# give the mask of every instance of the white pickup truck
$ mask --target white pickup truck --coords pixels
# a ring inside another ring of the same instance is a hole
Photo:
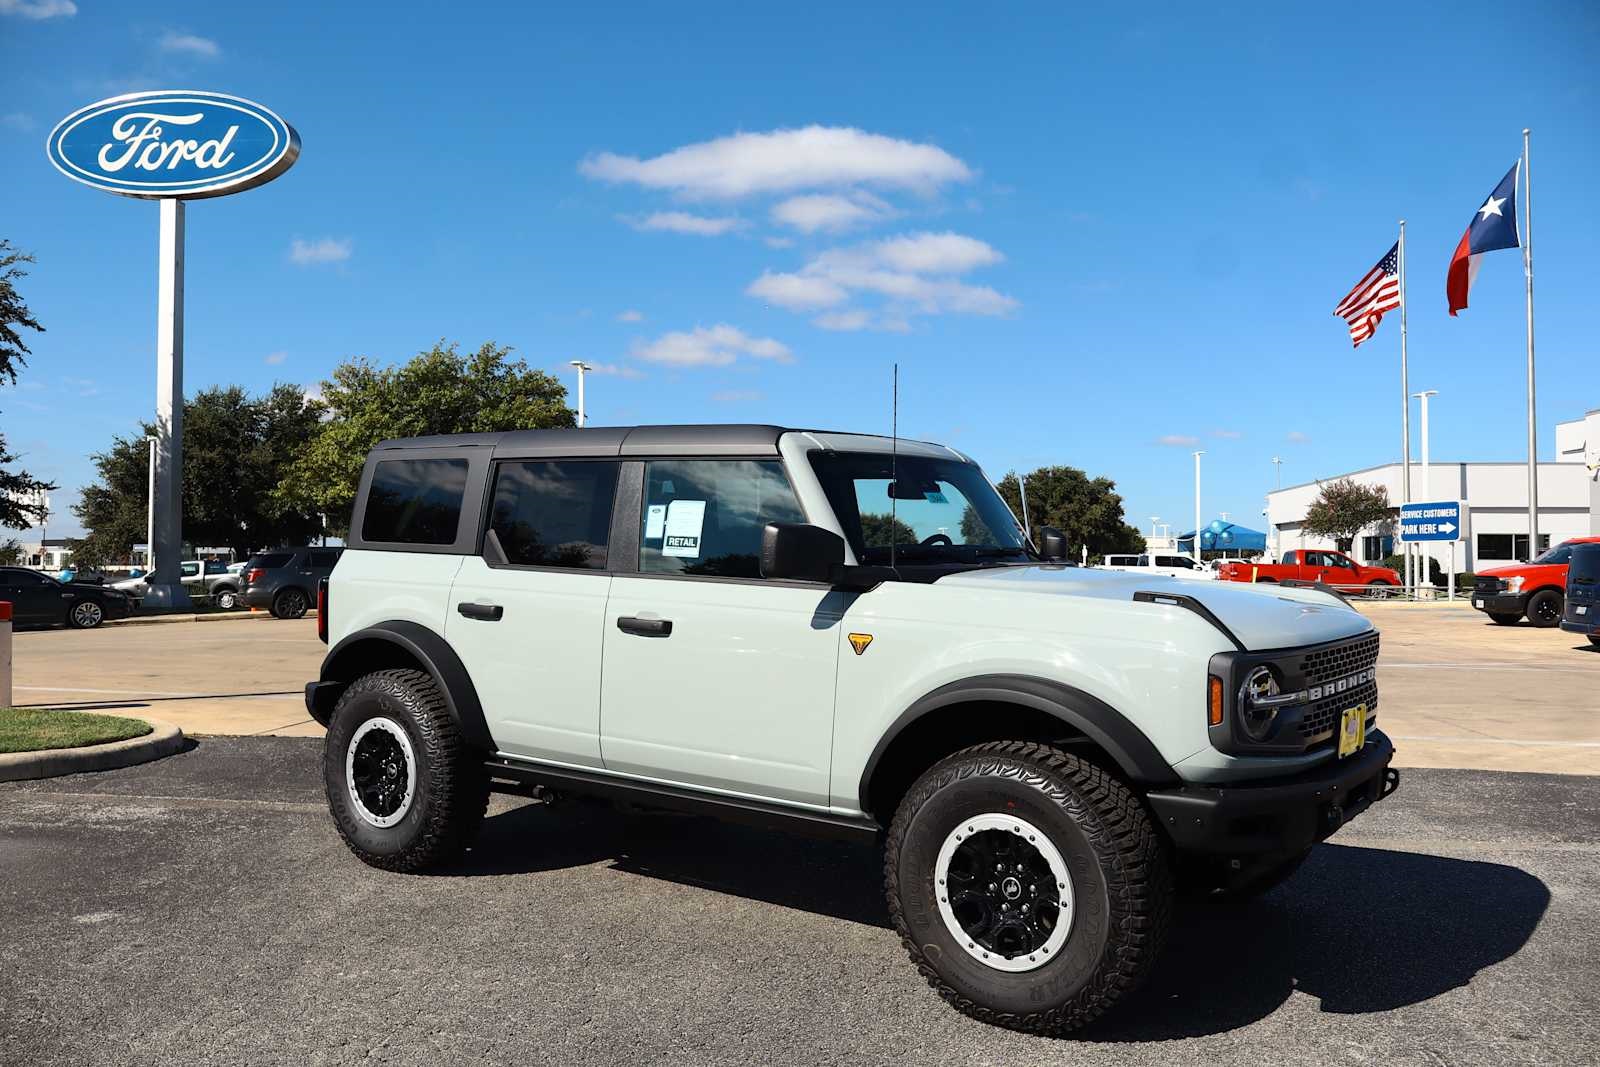
[[[1197,563],[1189,557],[1177,554],[1107,555],[1103,567],[1107,569],[1196,580],[1216,580],[1216,572]]]
[[[188,590],[191,596],[209,595],[217,606],[225,610],[232,610],[240,606],[240,564],[229,565],[215,560],[190,560],[181,562],[181,582]],[[136,599],[142,599],[147,593],[148,574],[112,583],[112,587]]]

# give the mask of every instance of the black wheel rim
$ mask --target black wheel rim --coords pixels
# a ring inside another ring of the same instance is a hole
[[[1016,835],[1002,830],[985,830],[965,838],[952,855],[947,876],[950,906],[964,933],[979,945],[998,956],[1010,958],[1037,952],[1050,938],[1060,919],[1061,898],[1054,875],[1040,851]]]
[[[287,615],[297,615],[304,610],[304,599],[297,593],[292,592],[284,595],[283,600],[283,613]]]
[[[1535,617],[1541,622],[1552,622],[1558,620],[1560,616],[1560,603],[1556,598],[1540,598],[1534,605]]]
[[[398,811],[406,798],[408,779],[408,763],[405,751],[393,735],[382,729],[368,731],[357,743],[352,756],[352,789],[359,801],[371,815],[386,819]]]

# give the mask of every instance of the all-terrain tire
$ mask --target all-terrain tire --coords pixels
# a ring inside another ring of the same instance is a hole
[[[1492,612],[1488,614],[1492,621],[1496,624],[1504,626],[1511,626],[1516,625],[1520,622],[1522,617],[1516,614]]]
[[[983,1022],[1042,1035],[1063,1034],[1093,1021],[1143,980],[1163,945],[1171,920],[1175,892],[1166,850],[1137,795],[1096,764],[1051,746],[1027,742],[997,742],[975,746],[948,757],[926,772],[905,795],[893,820],[886,845],[885,882],[890,916],[907,952],[929,984],[957,1009]],[[997,970],[975,958],[955,938],[940,910],[935,874],[937,856],[947,837],[973,816],[996,812],[1024,820],[1041,830],[1063,857],[1072,882],[1072,926],[1054,959],[1024,971]]]
[[[1552,628],[1559,625],[1563,609],[1563,593],[1556,589],[1544,589],[1537,592],[1529,599],[1526,611],[1527,620],[1534,626],[1540,628]]]
[[[280,619],[300,619],[306,615],[310,601],[305,592],[297,588],[289,588],[280,591],[274,598],[271,607],[271,614]]]
[[[424,671],[397,669],[374,672],[360,677],[345,690],[334,709],[326,737],[323,767],[324,784],[334,821],[348,848],[365,863],[382,869],[403,872],[415,871],[453,859],[471,842],[485,814],[490,786],[481,755],[465,743],[435,682]],[[366,816],[350,785],[350,742],[370,719],[399,725],[409,742],[415,785],[404,815],[392,825],[379,826]]]

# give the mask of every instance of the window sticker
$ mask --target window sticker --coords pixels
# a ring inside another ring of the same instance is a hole
[[[663,556],[699,558],[706,502],[702,500],[680,500],[673,500],[668,506],[665,521]]]
[[[668,507],[666,504],[653,504],[648,506],[645,534],[645,541],[657,541],[663,537]]]

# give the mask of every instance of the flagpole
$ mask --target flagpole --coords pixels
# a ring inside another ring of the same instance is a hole
[[[1536,558],[1540,552],[1538,537],[1537,449],[1536,438],[1535,371],[1532,246],[1531,223],[1531,172],[1529,164],[1530,130],[1526,127],[1523,131],[1524,145],[1522,164],[1524,185],[1523,196],[1524,232],[1522,236],[1524,259],[1526,294],[1528,469],[1529,531],[1529,560]]]
[[[1402,423],[1403,436],[1402,503],[1411,503],[1408,363],[1407,358],[1407,313],[1405,259],[1405,219],[1400,219],[1399,223],[1398,260],[1400,312]],[[1402,543],[1405,572],[1404,579],[1407,591],[1413,590],[1413,558],[1410,544]]]

